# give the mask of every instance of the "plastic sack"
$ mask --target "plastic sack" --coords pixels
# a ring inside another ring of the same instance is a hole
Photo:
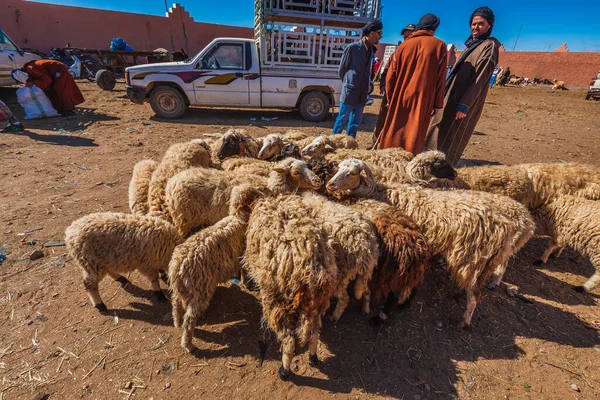
[[[128,45],[127,44],[125,40],[121,38],[113,38],[111,42],[110,49],[110,50],[115,51],[121,51],[125,50],[127,51],[131,51],[134,49]]]
[[[58,112],[54,109],[50,101],[43,91],[39,87],[35,85],[31,87],[21,87],[16,91],[17,97],[19,103],[25,111],[25,120],[59,116]]]

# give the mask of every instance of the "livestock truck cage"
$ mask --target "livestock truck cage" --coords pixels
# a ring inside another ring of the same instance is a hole
[[[260,52],[262,67],[301,70],[310,70],[337,71],[344,49],[347,45],[360,39],[362,27],[372,18],[380,18],[381,12],[380,0],[255,0],[255,36]]]

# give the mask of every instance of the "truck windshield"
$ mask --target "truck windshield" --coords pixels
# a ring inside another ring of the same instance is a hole
[[[10,40],[2,30],[0,27],[0,47],[4,50],[15,51],[19,51],[18,47]]]
[[[244,58],[243,43],[221,43],[212,48],[207,54],[202,57],[201,66],[202,69],[231,69],[244,70]]]

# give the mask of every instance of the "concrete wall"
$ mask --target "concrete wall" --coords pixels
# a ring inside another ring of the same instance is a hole
[[[195,54],[216,37],[230,37],[253,38],[253,28],[247,28],[195,22],[181,5],[175,5],[165,17],[108,11],[86,8],[47,4],[21,0],[0,0],[0,27],[21,47],[37,49],[47,53],[51,47],[64,47],[68,43],[74,47],[109,48],[112,37],[121,37],[136,50],[151,50],[161,47],[172,51],[182,48],[190,55]]]

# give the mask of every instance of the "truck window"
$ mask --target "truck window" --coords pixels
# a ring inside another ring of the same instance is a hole
[[[233,69],[244,70],[244,58],[243,43],[223,43],[222,44],[218,44],[205,55],[203,57],[201,61],[201,69],[225,69],[229,70]]]
[[[9,39],[4,32],[0,29],[0,49],[12,51],[19,51],[18,47]]]

